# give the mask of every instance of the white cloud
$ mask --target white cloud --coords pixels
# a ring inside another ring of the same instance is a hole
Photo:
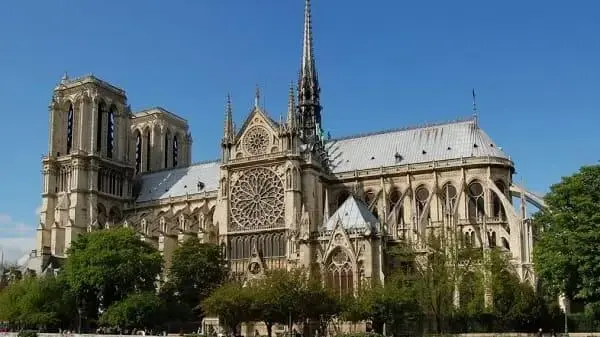
[[[24,237],[0,237],[0,248],[4,254],[4,261],[9,262],[15,262],[20,259],[24,256],[29,254],[35,247],[35,235]]]
[[[5,261],[15,262],[16,261],[25,255],[30,253],[33,248],[34,250],[36,234],[34,227],[19,221],[17,221],[11,216],[4,213],[0,213],[0,248],[3,252]]]

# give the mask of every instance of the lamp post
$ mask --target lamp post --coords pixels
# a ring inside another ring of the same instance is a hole
[[[567,294],[563,294],[563,300],[564,318],[564,333],[565,337],[568,337],[568,299],[566,295]]]

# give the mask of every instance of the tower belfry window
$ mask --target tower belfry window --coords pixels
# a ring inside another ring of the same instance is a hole
[[[73,128],[74,116],[73,105],[71,104],[70,103],[67,118],[67,155],[71,152],[73,140]]]
[[[107,131],[106,135],[107,143],[107,157],[109,158],[113,158],[114,141],[115,125],[115,110],[114,106],[109,110],[107,118]]]
[[[145,170],[148,171],[152,170],[151,169],[151,134],[150,130],[147,130],[146,133],[146,166]]]
[[[176,134],[173,139],[173,167],[177,167],[178,163],[178,150],[179,152],[178,145],[178,139]]]
[[[140,132],[138,129],[135,134],[135,140],[136,142],[135,153],[136,173],[140,173],[141,169],[142,157],[142,137]]]
[[[105,102],[101,102],[99,103],[98,104],[97,114],[96,145],[96,150],[97,152],[101,152],[102,148],[103,136],[103,115],[104,115],[106,111],[106,107],[104,103]]]
[[[167,129],[164,139],[164,145],[163,150],[164,148],[164,168],[168,168],[168,159],[169,153],[168,149],[169,147],[169,143],[170,135],[168,130]]]

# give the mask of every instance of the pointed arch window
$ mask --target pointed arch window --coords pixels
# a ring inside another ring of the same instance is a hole
[[[503,207],[502,203],[499,197],[496,193],[492,193],[492,200],[493,216],[502,220],[506,220],[506,214]],[[506,196],[506,188],[503,182],[501,181],[496,181],[495,183],[497,187],[501,192],[503,194]]]
[[[150,171],[151,169],[151,131],[148,129],[146,132],[146,171]]]
[[[102,151],[103,136],[103,129],[104,115],[106,112],[106,106],[104,102],[99,102],[98,104],[97,119],[96,140],[96,149],[97,153]]]
[[[418,219],[422,219],[424,216],[428,219],[430,218],[430,214],[429,210],[425,215],[425,206],[429,197],[430,193],[428,189],[424,186],[420,186],[416,191],[415,194],[415,198],[417,209],[417,215]]]
[[[377,209],[376,194],[373,190],[369,190],[365,193],[365,197],[364,197],[366,205],[367,205],[373,214],[378,220],[379,218],[378,211]],[[372,205],[372,210],[371,208]]]
[[[480,183],[476,181],[471,183],[468,188],[468,194],[469,198],[468,205],[468,213],[469,219],[477,220],[485,216],[485,208],[484,191],[483,187]]]
[[[457,200],[457,194],[458,196],[457,189],[449,182],[444,184],[441,191],[440,196],[442,207],[443,215],[448,216],[452,215],[452,212],[456,204]]]
[[[168,168],[168,159],[169,153],[168,148],[169,150],[169,144],[170,134],[169,130],[166,130],[165,136],[164,139],[164,147],[163,145],[164,153],[164,168]]]
[[[114,141],[115,131],[115,114],[116,108],[112,105],[109,111],[108,110],[107,121],[106,143],[107,145],[107,157],[109,158],[113,158]]]
[[[389,210],[390,215],[393,210],[394,212],[394,206],[400,201],[401,193],[399,189],[395,188],[391,190],[389,197],[389,204],[388,206]],[[403,202],[400,202],[396,208],[396,212],[395,215],[397,220],[396,220],[398,224],[403,224],[404,222],[404,213]]]
[[[135,147],[135,156],[136,170],[136,174],[141,172],[142,156],[142,138],[141,134],[139,130],[136,130],[135,135],[135,142],[136,140]]]
[[[73,142],[73,134],[74,118],[74,114],[73,105],[72,102],[69,106],[67,118],[67,154],[71,153],[72,146]]]
[[[178,161],[179,149],[178,138],[176,134],[173,139],[173,147],[172,151],[173,155],[173,167],[177,167],[178,165]]]
[[[344,250],[337,248],[331,255],[328,261],[326,271],[326,284],[329,289],[341,297],[347,295],[352,295],[354,291],[354,272],[350,258]]]

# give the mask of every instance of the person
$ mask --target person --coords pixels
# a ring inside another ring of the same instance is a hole
[[[537,337],[543,337],[543,335],[542,328],[539,328],[538,332]]]

